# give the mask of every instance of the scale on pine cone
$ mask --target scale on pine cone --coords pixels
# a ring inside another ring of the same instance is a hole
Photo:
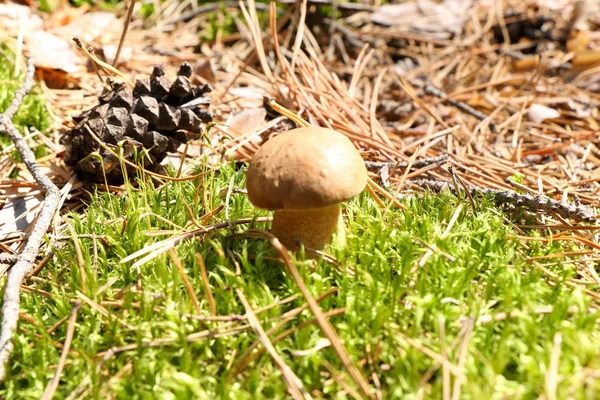
[[[212,115],[205,107],[210,106],[210,100],[206,94],[212,90],[211,85],[192,86],[190,79],[192,72],[191,64],[185,63],[180,68],[176,79],[172,83],[165,75],[164,65],[155,67],[149,79],[137,80],[133,89],[120,82],[112,83],[110,90],[99,96],[99,104],[73,118],[77,125],[61,137],[61,143],[66,146],[65,163],[72,165],[81,178],[103,183],[105,176],[109,183],[123,182],[123,174],[119,159],[110,151],[99,144],[90,131],[107,147],[117,154],[121,145],[123,157],[134,163],[142,163],[145,169],[156,170],[168,152],[174,152],[182,144],[193,138],[197,138],[203,127],[213,119]],[[126,165],[128,175],[134,173],[136,168]],[[138,160],[133,160],[137,153]]]

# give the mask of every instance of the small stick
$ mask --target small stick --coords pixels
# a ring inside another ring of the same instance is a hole
[[[385,203],[383,203],[383,202],[375,192],[371,186],[372,185],[367,184],[366,188],[369,193],[372,197],[377,203],[381,208],[385,209],[386,207]]]
[[[452,172],[454,171],[452,169],[450,166],[449,170],[451,173],[451,177],[453,186],[455,190],[455,193],[459,201],[461,201],[462,200],[461,191],[457,181],[456,174]]]
[[[100,73],[100,71],[98,65],[92,60],[91,64],[97,76],[102,83],[104,85],[108,86],[105,80]],[[95,55],[93,47],[90,46],[87,50],[90,54]]]
[[[89,58],[108,74],[112,76],[117,76],[126,83],[129,87],[133,88],[134,84],[125,77],[120,71],[109,64],[104,62],[99,59],[87,49],[85,47],[83,43],[79,37],[74,37],[73,40],[78,48],[83,51],[85,55]]]
[[[399,208],[404,211],[408,209],[401,203],[393,196],[387,191],[381,187],[369,177],[368,178],[367,188],[372,195],[374,192],[378,192],[381,194],[388,200],[394,204]]]
[[[596,221],[596,216],[589,210],[581,206],[577,206],[560,202],[543,195],[519,194],[513,191],[504,191],[495,189],[467,186],[467,191],[473,195],[480,194],[484,195],[488,194],[492,194],[498,204],[508,203],[517,206],[527,208],[534,211],[543,211],[549,213],[555,213],[564,218],[572,219],[579,222],[592,222]],[[414,180],[406,183],[439,192],[448,189],[453,190],[448,184],[449,183],[422,179],[424,180]]]
[[[277,103],[272,97],[268,96],[264,96],[264,102],[271,107],[275,111],[291,120],[295,123],[300,127],[310,127],[311,125],[301,117]]]
[[[397,82],[401,89],[424,111],[445,129],[449,129],[448,124],[427,104],[418,96],[411,83],[402,77],[397,77]]]
[[[436,164],[440,164],[445,162],[449,159],[447,155],[442,155],[437,157],[425,158],[421,160],[416,160],[413,164],[412,162],[411,170],[414,170]],[[404,169],[409,166],[409,162],[396,162],[392,161],[388,162],[366,161],[365,160],[365,164],[368,169],[378,169],[387,166],[390,168],[395,168]]]
[[[18,151],[25,165],[37,183],[45,192],[44,202],[27,242],[8,275],[5,289],[2,313],[2,323],[0,329],[0,381],[4,380],[6,372],[5,364],[9,357],[13,347],[12,338],[19,318],[20,298],[20,288],[24,279],[32,269],[44,236],[51,224],[60,199],[60,191],[48,177],[44,175],[36,161],[35,155],[27,145],[24,138],[14,126],[12,120],[25,96],[32,88],[35,69],[33,59],[29,57],[24,82],[20,89],[15,93],[14,97],[6,111],[0,115],[0,132],[6,132]]]
[[[12,264],[16,263],[18,259],[18,255],[14,254],[5,253],[1,253],[0,256],[0,264]]]

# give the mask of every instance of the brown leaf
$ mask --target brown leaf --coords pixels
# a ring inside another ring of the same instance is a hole
[[[472,1],[451,0],[447,0],[440,4],[430,0],[420,0],[418,1],[385,5],[380,7],[371,14],[371,20],[376,23],[388,26],[398,26],[405,25],[417,30],[428,32],[436,32],[457,33],[461,31],[464,25],[469,20],[468,11],[471,6]]]
[[[76,53],[70,43],[53,34],[42,31],[37,31],[32,34],[28,40],[29,50],[35,61],[36,66],[49,68],[60,69],[69,73],[77,72],[83,63],[83,59]]]
[[[227,121],[226,124],[231,128],[243,135],[251,134],[257,131],[263,124],[267,114],[265,108],[250,108],[230,116]]]

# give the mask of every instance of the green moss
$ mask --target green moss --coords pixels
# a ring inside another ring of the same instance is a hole
[[[580,399],[587,394],[600,395],[600,386],[586,378],[582,371],[599,369],[596,313],[587,312],[591,300],[582,292],[561,283],[575,272],[569,261],[550,269],[562,278],[550,285],[545,275],[525,258],[569,250],[558,244],[535,243],[525,249],[497,213],[489,200],[483,200],[482,211],[475,217],[466,203],[446,237],[442,235],[460,203],[453,196],[428,194],[405,200],[406,212],[392,208],[386,215],[366,193],[345,205],[348,234],[348,247],[328,249],[343,269],[353,267],[354,277],[325,262],[297,261],[305,281],[315,297],[337,287],[338,292],[319,303],[324,311],[345,307],[345,312],[331,320],[355,363],[377,356],[373,363],[362,366],[365,373],[378,375],[385,398],[413,398],[421,390],[429,399],[442,397],[442,370],[437,368],[423,387],[420,380],[436,362],[404,338],[408,338],[440,354],[440,320],[443,324],[450,362],[458,366],[460,342],[466,345],[462,398],[534,398],[543,393],[553,340],[557,332],[562,336],[559,393],[570,391]],[[180,313],[195,314],[194,305],[171,259],[165,254],[141,266],[142,293],[136,290],[138,273],[120,259],[173,234],[147,235],[187,224],[191,220],[185,205],[198,217],[225,203],[217,194],[230,186],[244,187],[244,173],[226,165],[218,172],[187,182],[171,182],[159,188],[147,183],[127,188],[127,195],[95,194],[85,215],[71,215],[68,220],[78,234],[84,264],[80,268],[72,240],[67,240],[39,277],[47,280],[35,286],[47,294],[24,292],[22,309],[38,323],[21,321],[6,385],[0,392],[6,398],[38,398],[52,375],[60,354],[56,344],[65,342],[66,322],[50,335],[47,329],[69,314],[78,290],[108,309],[108,317],[84,303],[79,312],[73,345],[57,392],[60,399],[81,385],[88,399],[109,396],[120,398],[286,398],[286,387],[270,356],[264,354],[234,375],[240,355],[257,339],[249,330],[216,339],[185,342],[185,335],[220,326],[215,322],[197,321]],[[242,289],[254,308],[265,307],[299,292],[296,285],[280,264],[267,259],[275,254],[263,240],[227,236],[233,232],[243,232],[247,227],[240,226],[216,231],[199,240],[185,242],[175,247],[205,316],[209,311],[196,254],[203,256],[219,316],[245,314],[234,289]],[[344,368],[330,348],[299,356],[293,351],[312,349],[324,335],[312,324],[297,330],[275,345],[280,354],[309,390],[321,390],[326,397],[344,397],[324,366],[325,360],[344,376]],[[236,193],[210,223],[229,220],[265,215],[252,207],[245,196]],[[103,361],[98,354],[119,346],[147,342],[162,338],[174,338],[174,344],[120,353]],[[306,303],[301,298],[259,314],[265,330],[271,328],[287,312]],[[294,327],[312,318],[307,310],[277,332]],[[482,318],[517,311],[522,313],[502,320],[477,322]],[[552,305],[550,313],[536,314],[534,308]],[[465,340],[467,321],[474,321],[471,335]],[[423,262],[428,246],[439,249]],[[109,281],[113,284],[101,294],[95,293]],[[91,234],[97,235],[95,256]],[[206,188],[207,202],[202,200],[202,187]],[[264,230],[267,224],[251,224]]]
[[[45,99],[38,86],[34,86],[30,94],[26,96],[13,120],[14,125],[19,131],[24,132],[24,127],[34,128],[42,132],[46,131],[50,126],[50,116],[45,106]],[[0,60],[0,93],[0,112],[4,112],[7,108],[12,100],[15,92],[19,89],[22,83],[24,66],[21,69],[21,73],[18,77],[14,75],[14,56],[9,49],[0,44],[2,50],[0,58],[11,57],[8,59]],[[0,148],[11,143],[5,133],[0,133]],[[44,150],[40,148],[35,152],[40,156],[45,154]],[[18,159],[18,154],[16,151],[13,156]]]

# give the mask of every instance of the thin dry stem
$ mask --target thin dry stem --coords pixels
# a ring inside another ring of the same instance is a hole
[[[262,344],[272,357],[275,363],[282,373],[286,384],[291,394],[294,399],[312,399],[309,393],[305,390],[303,385],[300,380],[283,360],[279,355],[263,329],[253,310],[241,289],[236,289],[236,292],[246,311],[246,316],[251,327],[257,334]]]
[[[124,25],[115,57],[112,64],[113,67],[116,67],[118,60],[120,56],[125,39],[129,26],[133,12],[135,6],[136,0],[130,0],[130,3],[128,7],[127,14],[125,18]]]
[[[178,257],[173,248],[169,249],[169,254],[176,266],[178,270],[179,274],[182,279],[184,283],[185,288],[192,300],[195,310],[198,315],[202,315],[202,312],[199,301],[189,280],[182,265],[180,258]]]
[[[550,360],[547,373],[546,374],[545,380],[546,400],[556,400],[557,396],[557,388],[559,381],[559,374],[558,372],[560,356],[561,352],[562,336],[560,332],[556,332],[554,337]]]
[[[363,395],[368,398],[373,398],[374,396],[366,380],[351,360],[341,341],[332,325],[326,317],[316,301],[309,292],[299,272],[286,249],[275,236],[265,231],[251,230],[247,232],[268,240],[277,251],[283,260],[286,268],[293,278],[315,317],[319,326],[326,337],[331,343],[333,349]]]
[[[70,314],[67,329],[67,331],[60,358],[54,376],[48,384],[41,398],[43,400],[48,400],[52,399],[60,381],[61,374],[71,347],[72,340],[74,336],[76,320],[78,311],[81,305],[81,302],[77,301],[73,306]]]
[[[211,310],[211,315],[216,316],[217,314],[216,305],[214,297],[208,279],[206,268],[203,257],[200,253],[196,253],[196,257],[201,273],[202,281],[207,298],[209,304],[210,312]]]

